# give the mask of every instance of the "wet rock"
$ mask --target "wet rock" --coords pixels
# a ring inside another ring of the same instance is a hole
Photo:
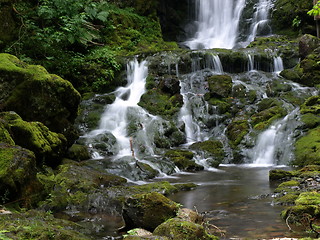
[[[230,76],[226,75],[215,75],[213,76],[212,76],[207,79],[209,88],[209,90],[211,97],[224,98],[228,97],[231,95],[232,91],[232,79]]]
[[[80,94],[73,88],[72,84],[56,75],[50,74],[42,66],[29,65],[21,61],[12,55],[6,54],[0,54],[0,82],[3,90],[0,94],[0,110],[13,111],[17,112],[25,121],[39,121],[46,125],[52,131],[64,134],[71,143],[78,137],[74,129],[73,124],[78,112],[78,106],[80,102]]]
[[[178,210],[178,204],[172,201],[165,197],[161,194],[153,192],[154,193],[142,194],[134,195],[127,199],[124,205],[123,211],[123,215],[127,228],[133,228],[138,227],[153,231],[155,228],[166,220],[175,216]]]
[[[205,159],[210,157],[209,165],[213,167],[218,167],[218,166],[223,160],[225,156],[225,151],[224,153],[223,145],[220,141],[216,140],[207,140],[209,141],[199,142],[195,143],[190,146],[189,149],[197,151],[197,153]]]
[[[236,145],[240,144],[240,143],[244,137],[249,131],[249,125],[247,120],[234,120],[228,125],[226,134],[227,134],[228,139],[230,140],[232,144],[236,146]]]
[[[280,169],[274,169],[269,171],[269,180],[272,181],[283,180],[281,181],[287,180],[293,176],[291,172]]]
[[[50,131],[45,125],[40,122],[29,122],[23,121],[21,117],[17,114],[13,112],[2,112],[0,115],[0,119],[5,122],[6,128],[10,134],[15,144],[30,150],[34,152],[36,156],[38,165],[42,165],[44,163],[49,165],[54,166],[58,165],[66,151],[65,144],[66,146],[66,141],[65,137],[61,134],[55,133]]]
[[[186,171],[197,171],[202,170],[205,168],[204,167],[197,164],[195,162],[193,159],[194,154],[192,152],[184,150],[170,150],[166,152],[164,156],[168,158],[172,161],[173,161],[176,166],[181,170]]]

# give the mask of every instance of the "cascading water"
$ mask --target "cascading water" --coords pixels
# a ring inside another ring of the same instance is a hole
[[[274,57],[273,63],[274,67],[274,72],[278,74],[283,70],[284,70],[283,61],[281,57],[279,56],[275,57]]]
[[[204,99],[204,95],[207,91],[207,83],[205,82],[205,78],[206,74],[222,74],[223,70],[221,62],[217,55],[211,55],[211,58],[207,62],[206,66],[204,66],[204,72],[199,69],[194,67],[193,73],[187,76],[180,81],[181,93],[184,103],[180,111],[179,118],[185,125],[185,131],[188,145],[194,142],[207,140],[209,137],[208,132],[203,131],[202,125],[205,124],[199,119],[204,119],[204,116],[209,116],[208,111],[208,105]],[[194,63],[193,66],[198,66],[199,64]]]
[[[115,138],[117,143],[117,147],[116,156],[119,157],[124,156],[128,156],[132,154],[132,148],[130,145],[130,138],[128,137],[127,128],[128,123],[127,116],[129,108],[139,108],[137,104],[140,100],[141,96],[145,93],[145,83],[148,72],[147,64],[146,60],[140,63],[136,60],[130,62],[127,66],[127,79],[128,83],[126,87],[121,87],[116,90],[114,94],[115,94],[116,98],[113,104],[107,106],[101,118],[99,128],[89,133],[86,137],[88,138],[89,146],[91,145],[92,139],[102,134],[111,134]],[[97,158],[102,157],[96,152],[92,155]]]
[[[255,6],[255,12],[253,16],[252,23],[251,21],[250,33],[248,37],[247,42],[249,43],[253,41],[257,35],[267,35],[271,33],[271,29],[268,24],[269,18],[269,13],[271,9],[273,6],[272,0],[259,0],[259,1]]]
[[[232,49],[235,46],[238,35],[238,26],[241,14],[245,5],[245,0],[239,0],[235,2],[234,0],[196,0],[196,11],[197,31],[194,38],[186,42],[187,46],[192,49],[199,49],[222,48]]]
[[[257,140],[256,146],[250,150],[251,158],[253,161],[253,165],[258,166],[270,166],[275,165],[286,164],[292,160],[293,156],[292,152],[293,146],[293,137],[294,131],[299,124],[298,117],[299,109],[295,109],[290,113],[282,119],[278,121],[271,125],[268,129],[261,133]]]

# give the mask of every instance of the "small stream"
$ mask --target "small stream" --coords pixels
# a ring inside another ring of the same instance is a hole
[[[269,239],[277,237],[298,237],[290,232],[284,221],[280,217],[280,213],[283,208],[282,206],[274,205],[272,196],[274,187],[269,181],[268,176],[268,172],[274,167],[254,167],[251,165],[223,165],[215,171],[203,171],[195,173],[181,173],[167,179],[164,179],[172,183],[194,183],[199,186],[192,191],[182,192],[169,196],[169,198],[181,204],[185,207],[192,209],[204,214],[207,221],[221,229],[227,231],[221,239],[235,239],[239,238],[260,239]],[[288,167],[282,166],[281,169],[287,169]]]

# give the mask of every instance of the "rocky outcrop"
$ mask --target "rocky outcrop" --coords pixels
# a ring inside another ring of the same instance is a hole
[[[19,115],[13,112],[2,112],[0,115],[0,119],[4,126],[5,126],[5,130],[9,133],[11,138],[15,144],[25,148],[31,151],[35,154],[37,161],[38,166],[45,164],[52,166],[57,166],[60,162],[66,151],[66,145],[67,139],[61,134],[55,133],[50,131],[45,125],[40,122],[27,122],[22,119]]]
[[[70,142],[74,141],[77,135],[72,125],[77,114],[80,101],[80,94],[73,88],[72,84],[56,75],[49,74],[42,66],[29,65],[21,61],[12,55],[6,54],[0,54],[0,85],[3,90],[0,94],[0,110],[11,111],[16,111],[25,121],[38,121],[44,123],[52,131],[64,134]]]

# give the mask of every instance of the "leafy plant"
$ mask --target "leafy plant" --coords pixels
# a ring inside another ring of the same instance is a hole
[[[313,7],[310,11],[306,12],[309,14],[307,15],[315,16],[319,16],[320,14],[320,1],[318,1]]]

